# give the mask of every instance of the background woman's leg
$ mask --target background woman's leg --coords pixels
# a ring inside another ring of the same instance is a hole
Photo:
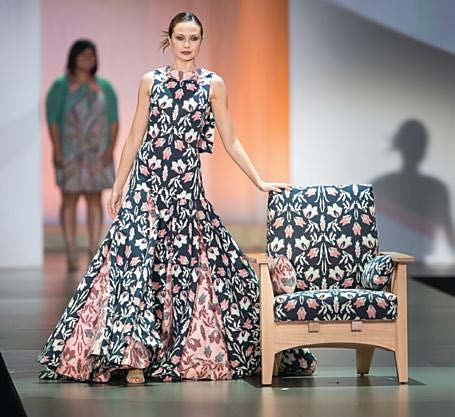
[[[63,230],[67,261],[67,267],[69,271],[74,271],[78,269],[76,238],[76,212],[77,202],[79,198],[79,193],[62,192],[62,199],[60,209],[60,219]]]

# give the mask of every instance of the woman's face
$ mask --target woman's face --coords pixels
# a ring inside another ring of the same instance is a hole
[[[198,55],[202,40],[200,32],[200,28],[195,22],[182,22],[175,25],[171,38],[169,38],[169,42],[175,56],[182,61],[189,61],[194,59]]]
[[[92,48],[86,48],[81,52],[77,55],[76,62],[76,68],[80,70],[86,71],[88,72],[92,70],[95,65],[96,61],[96,57],[95,53]]]

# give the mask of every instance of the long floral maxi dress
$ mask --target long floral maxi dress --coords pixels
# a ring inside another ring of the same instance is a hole
[[[43,379],[64,377],[84,381],[108,381],[112,372],[124,368],[143,368],[147,376],[166,381],[178,381],[184,379],[234,379],[253,374],[260,370],[258,279],[246,258],[223,224],[205,195],[201,177],[200,152],[212,152],[215,123],[209,100],[210,83],[214,73],[202,68],[194,72],[175,75],[175,70],[168,66],[154,69],[154,81],[151,92],[148,133],[135,158],[128,189],[116,217],[71,300],[38,358],[45,366],[40,375]],[[308,349],[293,349],[282,356],[281,371],[296,374],[313,373],[316,362]]]

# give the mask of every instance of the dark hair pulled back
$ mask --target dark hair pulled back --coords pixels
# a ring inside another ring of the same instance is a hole
[[[203,27],[201,22],[195,14],[191,12],[180,12],[172,18],[170,22],[167,30],[162,30],[162,35],[165,39],[160,43],[160,47],[164,52],[166,48],[170,46],[169,42],[168,37],[172,37],[173,32],[175,27],[178,23],[187,22],[193,22],[197,24],[200,28],[201,34],[201,40],[203,37]]]

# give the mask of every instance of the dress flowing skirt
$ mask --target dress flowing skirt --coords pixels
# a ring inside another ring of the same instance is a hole
[[[71,299],[38,358],[45,366],[40,375],[44,379],[68,378],[83,381],[107,382],[113,372],[120,369],[143,368],[146,376],[166,381],[178,381],[184,379],[235,379],[260,372],[259,317],[259,285],[257,275],[205,196],[200,178],[200,171],[168,179],[169,181],[192,182],[191,187],[181,187],[182,191],[177,194],[168,192],[174,187],[163,187],[150,180],[154,175],[136,158],[128,191],[112,224]],[[306,348],[284,351],[280,367],[281,374],[312,374],[316,365],[316,359]]]

